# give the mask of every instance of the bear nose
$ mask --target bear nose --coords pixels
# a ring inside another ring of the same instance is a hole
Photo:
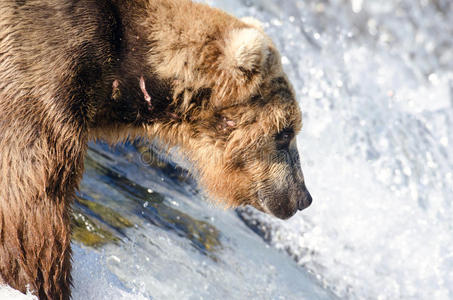
[[[309,190],[305,190],[303,193],[304,195],[303,197],[299,197],[298,204],[298,209],[301,210],[302,210],[310,206],[312,202],[312,197],[308,191]]]

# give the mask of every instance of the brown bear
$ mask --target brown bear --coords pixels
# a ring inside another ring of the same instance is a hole
[[[83,173],[83,161],[89,140],[102,139],[114,143],[138,137],[158,139],[171,147],[177,147],[192,163],[200,183],[213,198],[229,206],[251,205],[260,210],[284,219],[311,204],[311,198],[305,186],[294,137],[301,128],[301,114],[292,88],[283,71],[276,47],[255,22],[242,21],[218,10],[186,0],[1,0],[0,8],[0,282],[23,292],[28,288],[41,299],[69,299],[71,282],[70,208],[74,194]]]

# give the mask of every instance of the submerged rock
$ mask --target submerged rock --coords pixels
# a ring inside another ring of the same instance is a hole
[[[108,243],[117,243],[120,239],[111,232],[95,222],[94,220],[83,213],[75,209],[72,214],[72,239],[77,242],[89,247],[98,248]]]
[[[75,202],[80,205],[82,205],[94,213],[104,222],[112,227],[116,229],[122,229],[134,226],[134,224],[126,218],[112,209],[99,203],[87,200],[80,197],[76,197]]]
[[[93,178],[96,178],[96,184],[84,181],[81,185],[80,192],[77,197],[74,206],[76,210],[74,214],[75,231],[74,239],[88,246],[98,247],[110,242],[117,242],[127,235],[126,229],[135,226],[140,227],[148,223],[174,233],[191,241],[191,245],[198,251],[216,261],[215,252],[222,248],[219,230],[209,222],[197,219],[174,207],[164,195],[140,184],[125,174],[120,172],[115,160],[110,154],[97,147],[95,149],[90,148],[85,160],[86,173]],[[158,154],[153,154],[153,164],[147,164],[145,168],[151,171],[155,171],[182,184],[189,184],[181,178],[186,178],[182,169],[175,169],[171,163],[157,162]],[[130,167],[135,162],[132,157]]]

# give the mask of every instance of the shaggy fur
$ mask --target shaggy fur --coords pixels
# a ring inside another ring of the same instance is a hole
[[[228,206],[250,205],[281,218],[287,218],[310,204],[311,198],[305,187],[294,137],[301,127],[301,116],[291,86],[281,68],[279,53],[255,20],[242,21],[210,7],[183,0],[1,0],[0,8],[0,282],[22,291],[28,288],[42,299],[70,299],[71,261],[69,214],[71,202],[83,172],[83,159],[89,139],[102,139],[114,143],[137,137],[157,138],[172,147],[177,146],[192,162],[201,184],[213,198]]]

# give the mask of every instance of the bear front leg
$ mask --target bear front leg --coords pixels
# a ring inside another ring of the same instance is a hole
[[[45,128],[41,124],[35,125],[24,122],[12,121],[3,128],[0,120],[0,186],[0,284],[6,284],[24,293],[29,291],[41,300],[70,300],[71,272],[71,262],[70,207],[74,192],[83,171],[83,157],[86,146],[84,135],[74,126],[67,126],[55,123],[54,128]]]

